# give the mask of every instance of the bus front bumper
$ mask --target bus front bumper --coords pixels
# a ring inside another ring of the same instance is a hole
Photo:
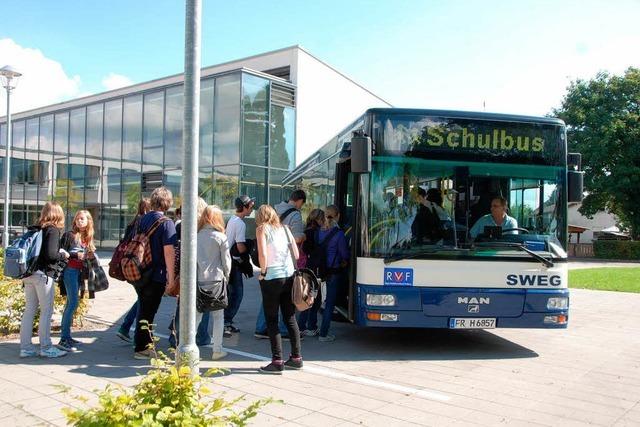
[[[378,327],[451,328],[465,327],[472,329],[505,328],[566,328],[569,320],[569,290],[565,288],[557,289],[434,288],[397,286],[374,286],[358,285],[357,295],[358,305],[356,323],[363,326]],[[473,322],[457,320],[474,318]]]

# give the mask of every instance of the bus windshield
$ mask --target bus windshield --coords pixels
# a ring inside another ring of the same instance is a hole
[[[492,245],[486,243],[516,243],[557,258],[566,257],[564,245],[566,229],[564,222],[566,207],[563,196],[564,168],[559,166],[461,161],[436,160],[414,157],[388,155],[374,157],[369,183],[367,230],[369,256],[385,258],[392,257],[430,258],[479,256],[486,257],[527,257],[525,253],[507,245]],[[492,202],[499,203],[498,197],[502,197],[506,214],[511,218],[496,232],[496,221],[492,219]]]

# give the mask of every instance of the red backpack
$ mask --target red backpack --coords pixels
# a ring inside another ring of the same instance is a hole
[[[151,266],[152,258],[150,243],[150,238],[160,225],[169,219],[163,216],[154,222],[154,223],[147,231],[143,233],[138,230],[132,239],[128,242],[120,263],[121,269],[125,280],[133,284],[142,281],[143,273]]]
[[[134,220],[130,227],[127,229],[130,230],[119,243],[115,249],[114,253],[109,263],[109,268],[108,275],[118,280],[124,281],[126,280],[124,274],[122,270],[121,262],[125,254],[128,244],[131,240],[133,236],[131,234],[136,232],[139,226],[140,221],[141,216]]]

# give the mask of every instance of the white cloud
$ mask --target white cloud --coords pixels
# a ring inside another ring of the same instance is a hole
[[[103,78],[101,83],[106,90],[112,90],[132,85],[134,84],[132,80],[125,76],[114,73],[110,73],[105,77]]]
[[[0,56],[2,62],[1,66],[10,65],[23,74],[19,81],[17,88],[12,92],[11,105],[12,112],[18,112],[52,104],[77,97],[80,91],[81,80],[79,76],[68,76],[60,63],[47,57],[39,50],[20,46],[9,38],[0,39]],[[6,112],[6,91],[0,87],[0,116],[4,116]]]

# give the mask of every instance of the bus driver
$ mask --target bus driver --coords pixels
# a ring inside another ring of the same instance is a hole
[[[477,220],[477,221],[470,230],[470,236],[475,239],[480,234],[484,232],[485,226],[498,226],[505,230],[518,228],[518,224],[516,219],[507,215],[506,211],[507,209],[507,200],[501,196],[492,197],[491,204],[491,213],[483,216]],[[517,230],[509,231],[507,233],[517,234]]]

